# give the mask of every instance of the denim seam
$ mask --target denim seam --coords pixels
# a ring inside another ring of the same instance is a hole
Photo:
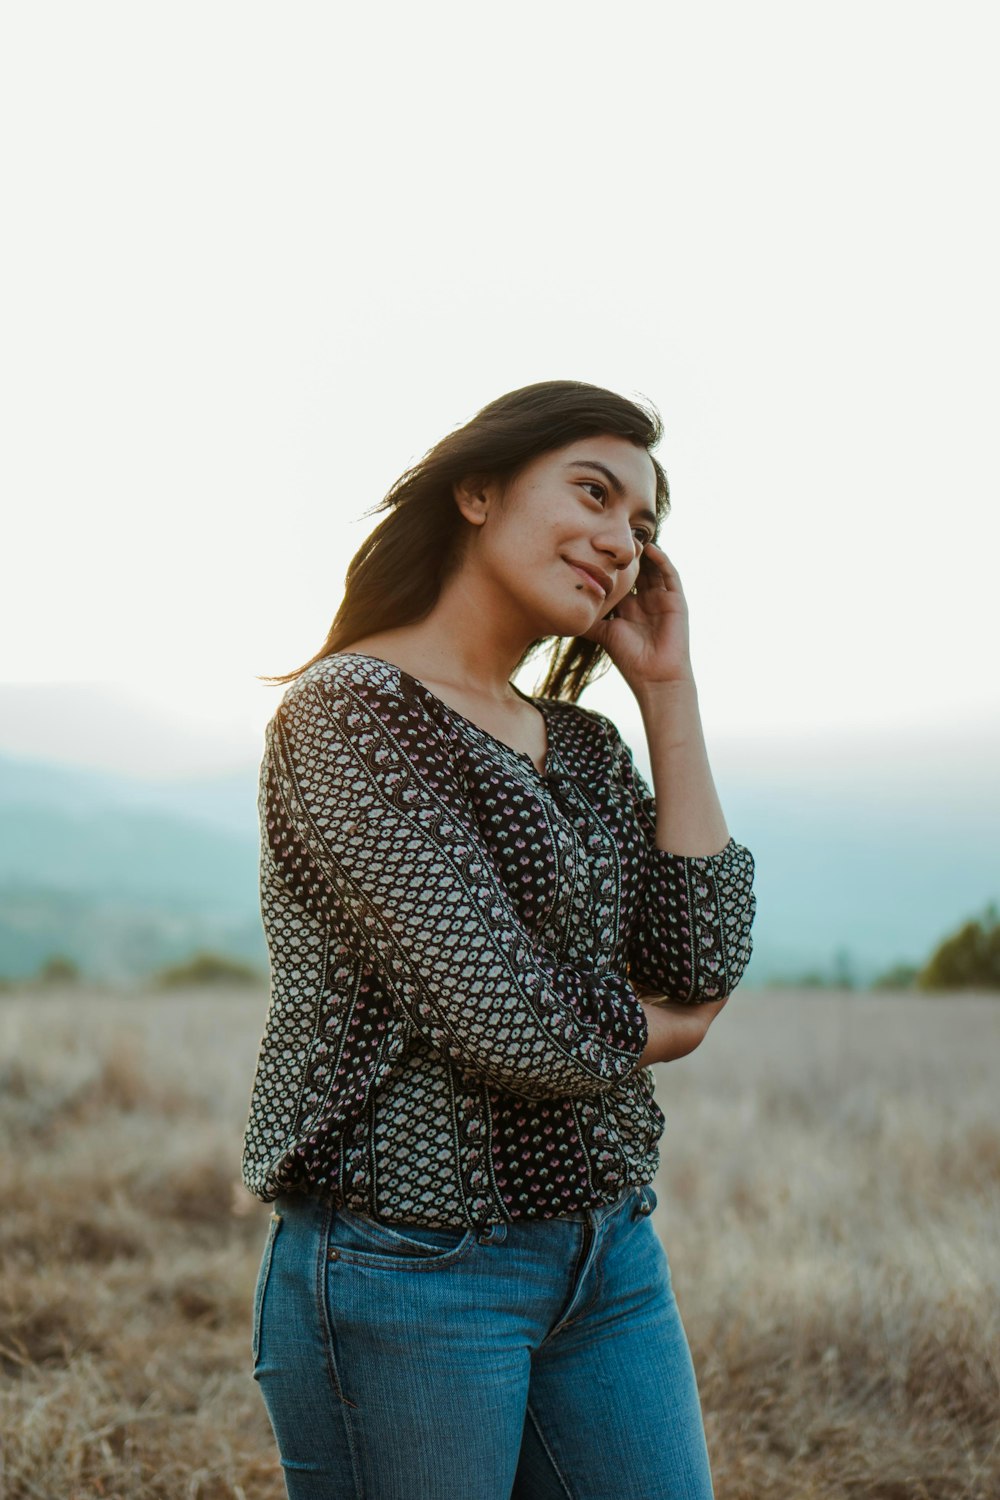
[[[428,1272],[449,1268],[465,1259],[476,1245],[476,1232],[468,1229],[458,1244],[450,1248],[428,1249],[428,1253],[407,1255],[386,1253],[381,1254],[376,1250],[356,1250],[334,1246],[337,1251],[336,1261],[374,1269],[395,1272],[409,1271]],[[333,1205],[329,1211],[328,1228],[332,1225],[334,1215],[338,1210]]]
[[[576,1256],[571,1277],[571,1293],[568,1306],[572,1306],[579,1288],[580,1276],[599,1233],[589,1221],[584,1221],[585,1230],[589,1229],[593,1237],[588,1245],[585,1233],[582,1249]],[[539,1351],[545,1348],[546,1344],[558,1334],[576,1322],[585,1309],[581,1308],[568,1319],[561,1315],[547,1333],[538,1346]]]
[[[588,1312],[600,1300],[604,1285],[603,1276],[603,1254],[605,1247],[602,1242],[597,1248],[593,1264],[595,1276],[595,1288],[590,1301],[579,1309],[569,1320],[560,1324],[550,1331],[550,1335],[570,1327]],[[631,1189],[626,1198],[616,1206],[615,1212],[619,1212],[624,1205],[633,1205],[636,1189]],[[595,1231],[595,1246],[599,1236],[613,1214],[608,1213]]]
[[[595,1273],[595,1286],[589,1301],[583,1305],[566,1321],[561,1324],[554,1332],[561,1332],[565,1329],[571,1327],[589,1312],[599,1300],[603,1283],[601,1269],[603,1246],[599,1246],[591,1265]]]
[[[260,1273],[259,1294],[254,1298],[252,1337],[252,1361],[255,1369],[260,1363],[260,1350],[262,1327],[263,1307],[271,1272],[274,1244],[282,1223],[282,1217],[272,1212],[268,1227],[268,1233],[264,1250],[265,1264]]]
[[[604,1252],[605,1247],[603,1243],[598,1249],[594,1267],[595,1273],[595,1288],[594,1295],[591,1300],[590,1307],[601,1302],[604,1287],[603,1274]]]
[[[401,1273],[405,1271],[430,1272],[451,1267],[464,1260],[475,1244],[474,1231],[468,1231],[470,1244],[463,1242],[452,1250],[442,1251],[440,1255],[422,1256],[387,1255],[381,1256],[376,1252],[366,1252],[338,1249],[336,1262],[357,1265],[363,1268]]]
[[[527,1412],[542,1446],[551,1463],[557,1479],[566,1496],[572,1500],[572,1493],[559,1467],[555,1457],[542,1431],[529,1400],[526,1404]]]
[[[404,1228],[395,1228],[392,1223],[384,1225],[370,1215],[364,1215],[343,1205],[337,1205],[336,1212],[349,1223],[355,1224],[360,1232],[369,1234],[385,1245],[388,1253],[394,1248],[418,1246],[433,1258],[440,1252],[450,1253],[461,1248],[469,1231],[463,1232],[463,1236],[454,1246],[437,1246],[425,1244],[418,1239],[408,1237]],[[344,1256],[353,1252],[343,1251]]]
[[[357,1404],[349,1400],[344,1393],[335,1360],[333,1327],[331,1322],[326,1291],[326,1279],[328,1272],[327,1249],[333,1206],[320,1209],[318,1216],[320,1231],[317,1244],[315,1294],[320,1321],[325,1333],[324,1350],[327,1367],[333,1389],[341,1408],[348,1449],[350,1453],[355,1493],[354,1500],[365,1500],[364,1489],[355,1437],[349,1414],[344,1408],[357,1409]]]

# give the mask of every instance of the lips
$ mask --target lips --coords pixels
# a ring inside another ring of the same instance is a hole
[[[589,578],[600,589],[602,596],[606,597],[613,587],[613,580],[600,569],[587,564],[578,563],[570,559],[564,559],[574,570]]]

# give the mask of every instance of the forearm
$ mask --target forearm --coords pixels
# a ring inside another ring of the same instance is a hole
[[[647,739],[657,811],[656,847],[678,855],[701,856],[718,854],[731,839],[710,769],[700,714],[696,685],[692,679],[647,684],[637,695]]]
[[[712,1021],[728,1000],[727,996],[715,1002],[706,1002],[695,1007],[662,1000],[655,1002],[640,1001],[648,1021],[648,1040],[640,1059],[640,1066],[675,1060],[695,1050],[703,1041]]]

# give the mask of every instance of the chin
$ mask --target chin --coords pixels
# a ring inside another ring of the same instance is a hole
[[[577,637],[597,624],[607,611],[603,608],[598,612],[581,610],[564,612],[559,619],[550,618],[550,622],[545,628],[548,635],[568,637]]]

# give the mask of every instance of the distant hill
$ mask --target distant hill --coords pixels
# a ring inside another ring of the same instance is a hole
[[[0,815],[6,815],[6,809],[29,806],[76,815],[82,812],[136,812],[145,810],[221,829],[246,838],[249,829],[256,835],[255,825],[258,767],[250,764],[237,771],[170,778],[147,778],[12,755],[0,750]]]
[[[14,979],[32,975],[54,952],[72,958],[87,979],[121,982],[148,975],[171,963],[182,962],[201,949],[242,959],[267,972],[267,953],[258,913],[228,914],[223,910],[165,898],[147,904],[127,897],[102,897],[68,890],[7,883],[0,887],[0,976]]]
[[[744,745],[721,745],[712,758],[729,829],[756,855],[758,911],[746,987],[793,979],[809,971],[864,983],[899,961],[923,962],[940,939],[1000,895],[1000,793],[990,747],[973,757],[957,743],[896,746],[824,743],[763,751]],[[258,763],[226,774],[148,779],[0,754],[0,973],[18,977],[31,973],[53,951],[64,952],[95,978],[132,977],[184,958],[196,948],[209,947],[267,966],[259,912],[257,798]],[[639,732],[622,723],[623,734],[638,745]]]
[[[985,723],[976,734],[943,728],[933,733],[875,732],[867,736],[823,733],[788,741],[712,738],[711,761],[730,832],[755,853],[758,913],[754,928],[754,955],[744,983],[756,986],[817,971],[832,979],[845,973],[864,984],[899,961],[923,962],[940,940],[1000,893],[1000,727]],[[643,745],[641,723],[619,725],[631,744]],[[648,776],[648,760],[637,751],[636,762]]]
[[[195,947],[215,948],[266,967],[266,950],[259,918],[256,769],[176,783],[158,782],[0,756],[0,973],[17,978],[32,972],[54,950],[70,955],[89,976],[112,979],[137,976],[184,957]]]
[[[959,817],[940,804],[920,803],[908,808],[831,796],[829,803],[813,807],[771,795],[766,789],[735,785],[720,791],[731,832],[754,851],[759,918],[755,923],[755,954],[747,977],[755,982],[792,977],[817,969],[831,977],[842,967],[863,983],[900,961],[923,962],[943,937],[1000,894],[1000,821],[996,815]]]

